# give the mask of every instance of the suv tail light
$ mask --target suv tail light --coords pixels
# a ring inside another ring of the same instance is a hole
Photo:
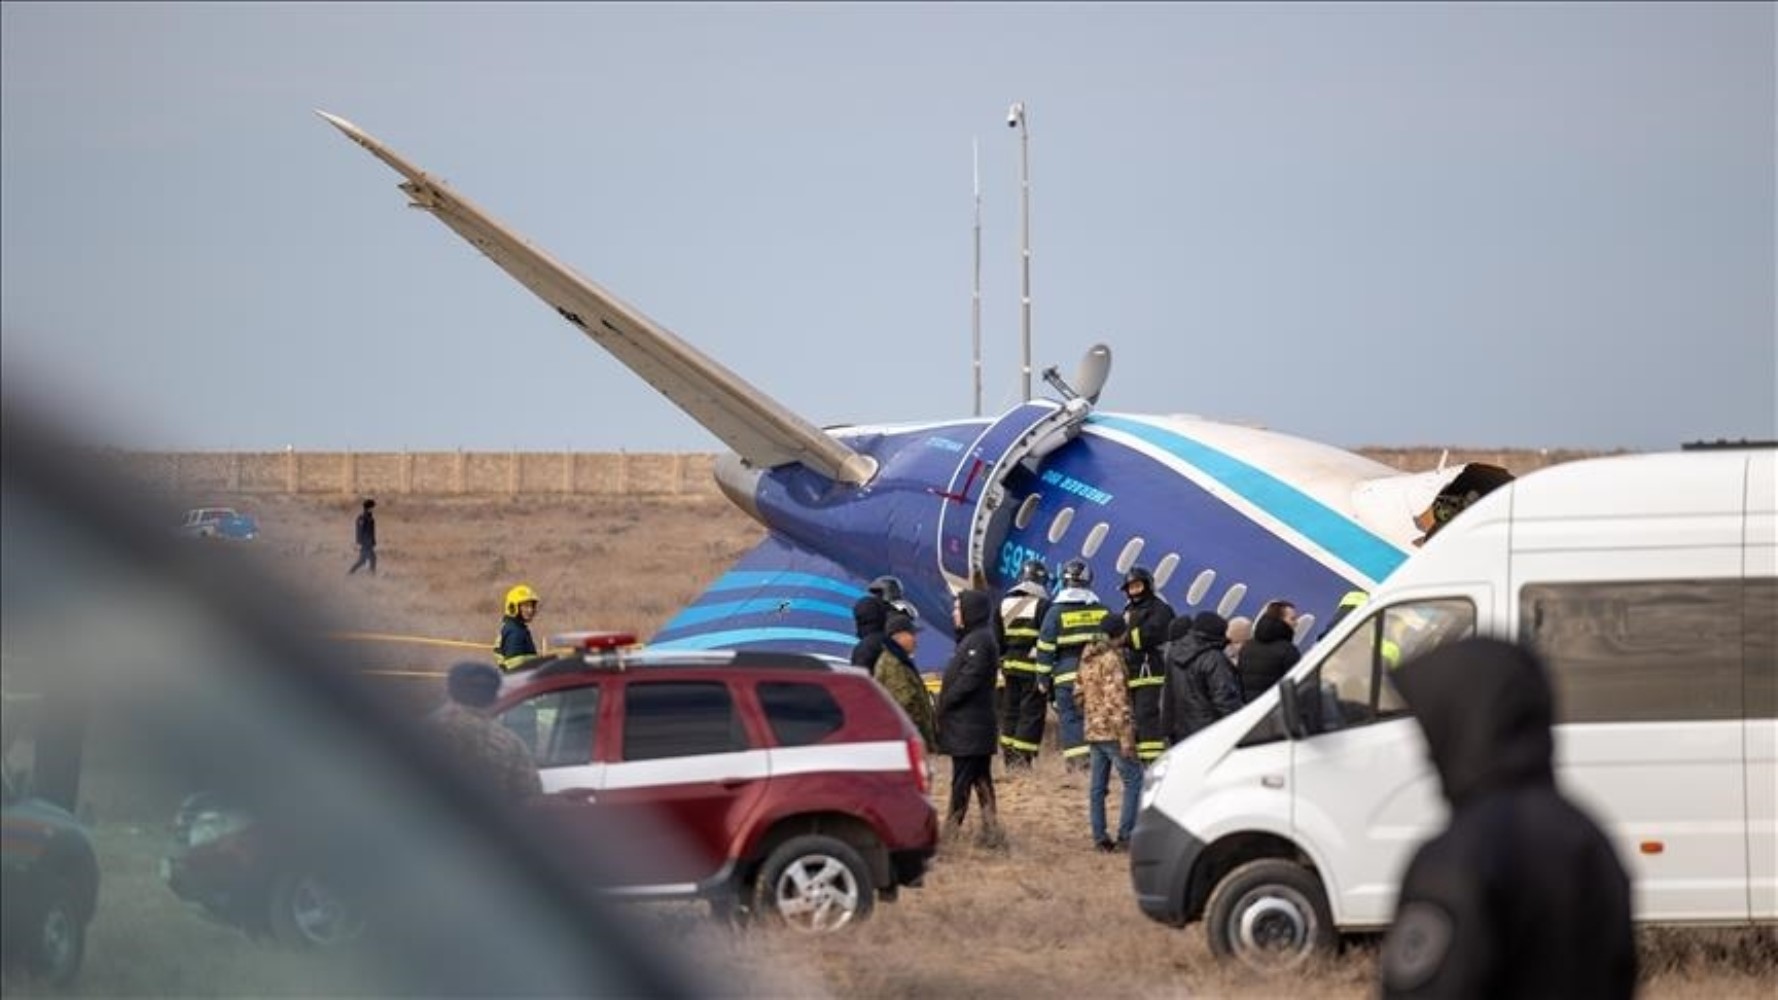
[[[930,794],[931,784],[931,771],[926,759],[923,742],[918,736],[907,738],[906,743],[910,770],[913,774],[918,791],[922,794]]]

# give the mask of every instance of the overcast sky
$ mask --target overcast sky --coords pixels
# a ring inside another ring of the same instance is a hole
[[[986,409],[1018,399],[1018,142],[1005,117],[1013,99],[1029,104],[1035,363],[1071,369],[1094,340],[1112,344],[1114,369],[1101,405],[1120,412],[1190,412],[1341,443],[1664,448],[1704,436],[1778,436],[1778,350],[1775,346],[1775,24],[1772,4],[812,5],[73,5],[4,4],[0,314],[6,383],[57,391],[116,443],[132,447],[716,450],[720,443],[433,219],[405,208],[394,174],[310,113],[319,107],[349,118],[817,424],[931,419],[970,413],[971,138],[981,141]]]

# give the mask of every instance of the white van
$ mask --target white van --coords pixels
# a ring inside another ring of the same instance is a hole
[[[1607,458],[1554,466],[1502,486],[1452,521],[1310,651],[1285,679],[1243,709],[1171,749],[1149,770],[1131,848],[1131,871],[1138,902],[1148,917],[1177,926],[1204,919],[1212,950],[1263,968],[1290,965],[1333,945],[1339,933],[1382,930],[1392,918],[1399,881],[1417,845],[1444,827],[1447,811],[1419,729],[1386,679],[1389,665],[1474,633],[1520,641],[1537,650],[1549,665],[1557,700],[1556,764],[1559,786],[1592,814],[1612,839],[1633,882],[1635,917],[1645,922],[1729,924],[1778,920],[1778,488],[1774,448],[1761,446]]]

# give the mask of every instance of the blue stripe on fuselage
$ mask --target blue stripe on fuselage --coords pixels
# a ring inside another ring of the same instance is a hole
[[[1133,435],[1196,467],[1238,495],[1372,579],[1381,582],[1407,558],[1404,552],[1294,487],[1253,466],[1178,433],[1125,418],[1097,415],[1089,419],[1093,424]]]
[[[725,648],[762,642],[812,644],[827,652],[837,649],[844,656],[858,640],[850,634],[810,628],[779,628],[740,629],[700,634],[651,644],[653,649],[702,649]]]

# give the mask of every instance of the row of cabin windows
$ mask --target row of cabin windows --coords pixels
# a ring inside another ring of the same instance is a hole
[[[1195,607],[1202,603],[1215,583],[1216,571],[1206,568],[1193,579],[1185,594],[1186,605]],[[1226,590],[1215,607],[1216,613],[1226,618],[1231,617],[1247,595],[1247,584],[1236,582]],[[1121,576],[1136,564],[1145,545],[1145,540],[1138,536],[1130,539],[1119,553],[1114,567]],[[1057,512],[1046,532],[1050,544],[1059,544],[1071,526],[1077,509],[1070,506]],[[1107,522],[1099,522],[1089,531],[1081,547],[1081,555],[1086,559],[1097,555],[1111,529]],[[1153,568],[1156,593],[1163,589],[1179,566],[1180,558],[1176,553],[1167,553]],[[1034,493],[1027,496],[1015,514],[1014,525],[1021,530],[1028,528],[1034,519],[1040,502],[1040,494]],[[1315,621],[1313,614],[1304,614],[1299,617],[1294,639],[1299,642],[1310,633]]]

